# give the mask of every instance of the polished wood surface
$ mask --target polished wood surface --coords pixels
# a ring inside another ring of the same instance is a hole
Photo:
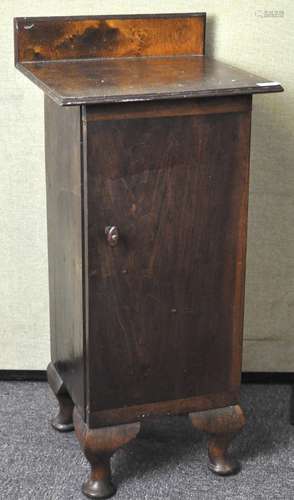
[[[226,475],[236,472],[239,465],[228,456],[228,445],[246,421],[238,404],[242,357],[251,108],[252,93],[282,91],[281,86],[204,56],[205,15],[178,15],[68,18],[18,18],[15,22],[16,66],[45,91],[45,128],[51,339],[52,362],[47,369],[49,382],[61,408],[53,424],[58,431],[71,429],[73,405],[76,434],[91,466],[91,474],[82,491],[91,498],[104,498],[114,494],[110,471],[110,458],[115,450],[136,436],[144,419],[160,415],[190,414],[193,426],[209,433],[209,467],[215,474]]]
[[[205,36],[205,14],[201,14],[101,17],[75,18],[15,18],[15,63],[18,68],[56,102],[61,105],[72,105],[145,100],[249,94],[282,91],[281,85],[276,82],[270,82],[260,77],[219,62],[204,56]]]
[[[47,368],[47,376],[49,385],[56,397],[59,405],[59,412],[51,421],[52,426],[57,430],[61,432],[65,432],[73,430],[73,410],[74,406],[71,398],[67,390],[63,381],[52,362],[50,362]]]
[[[273,85],[262,78],[207,57],[196,56],[183,57],[132,58],[100,59],[81,61],[61,61],[45,63],[23,63],[17,67],[54,100],[61,105],[70,105],[87,103],[91,104],[98,103],[162,99],[217,96],[248,94],[282,91],[282,87],[278,84]]]
[[[31,18],[15,18],[15,30],[16,62],[40,61],[89,58],[154,56],[195,55],[200,55],[204,54],[205,34],[205,13],[190,14],[181,14],[106,16]]]
[[[245,416],[239,404],[234,406],[190,414],[189,416],[193,426],[199,430],[206,432],[210,435],[208,445],[209,468],[215,473],[219,475],[224,476],[235,474],[240,470],[240,463],[229,455],[228,449],[235,435],[241,431],[245,424]]]
[[[82,228],[81,155],[81,111],[79,107],[73,108],[62,108],[45,96],[45,153],[46,165],[48,247],[50,304],[51,357],[56,369],[75,403],[84,416],[84,365],[83,334],[83,275],[82,252]]]
[[[236,404],[240,398],[239,387],[236,387],[234,390],[220,393],[205,394],[201,396],[168,401],[163,401],[159,402],[132,406],[125,406],[121,408],[116,408],[108,410],[90,412],[88,416],[88,424],[90,428],[100,427],[106,425],[116,425],[122,422],[127,423],[139,420],[144,421],[145,419],[167,415],[185,415],[191,412],[201,411],[210,409],[221,408],[230,405]]]
[[[100,384],[91,384],[88,401],[90,413],[114,408],[187,398],[233,390],[239,385],[241,354],[249,159],[250,111],[219,114],[93,121],[86,123],[87,145],[88,254],[89,308],[88,362],[91,381],[96,376]],[[107,244],[104,229],[109,225],[119,226],[120,240],[114,249]]]
[[[214,99],[209,98],[193,99],[179,99],[168,101],[168,106],[165,100],[160,101],[137,102],[135,107],[133,103],[124,103],[118,106],[117,104],[102,104],[87,106],[87,114],[86,121],[117,120],[128,119],[165,117],[188,116],[192,116],[214,114],[224,114],[236,112],[247,112],[251,110],[251,100],[250,96],[238,96],[238,100],[234,97],[226,97]]]
[[[87,496],[97,498],[107,498],[111,496],[115,493],[116,489],[112,482],[111,477],[110,458],[116,450],[136,437],[140,429],[140,422],[129,424],[121,425],[99,429],[90,429],[84,421],[76,408],[74,409],[74,422],[76,434],[85,455],[91,466],[91,473],[89,478],[83,485],[82,490]]]
[[[231,404],[237,402],[240,367],[244,269],[247,190],[242,189],[242,196],[233,193],[247,183],[251,102],[249,97],[193,101],[179,101],[171,106],[166,102],[115,106],[114,120],[109,119],[109,107],[85,107],[81,118],[79,111],[60,107],[46,99],[46,137],[52,146],[47,147],[49,262],[51,293],[52,357],[80,411],[86,412],[85,396],[88,402],[87,420],[91,426],[136,420],[147,414],[183,413]],[[231,298],[234,310],[233,323],[221,311],[222,306],[217,294],[221,284],[220,266],[224,255],[231,257],[232,274],[238,251],[244,267],[239,265]],[[198,348],[208,342],[207,331],[196,334],[206,313],[215,304],[216,310],[211,319],[211,333],[216,326],[225,338],[219,337],[209,355],[195,363]],[[221,211],[216,211],[224,192],[228,194],[227,203],[234,201],[234,216],[230,223],[238,236],[227,241],[221,233]],[[211,145],[197,142],[198,132],[206,127],[213,144],[226,151],[228,134],[235,145],[225,161],[220,157],[206,156]],[[108,248],[103,230],[108,223],[118,222],[122,239],[116,248]],[[215,232],[215,249],[211,265],[206,250],[209,241],[206,224]],[[187,344],[187,352],[181,363],[188,363],[186,370],[177,360],[177,347]],[[122,316],[119,324],[116,314],[116,301],[122,301]],[[130,332],[127,349],[121,334],[122,326]],[[157,337],[162,329],[170,334],[157,346]],[[128,146],[115,153],[113,140],[118,141]],[[134,378],[130,371],[137,349],[141,356],[134,365]],[[114,379],[124,386],[117,398]],[[201,186],[203,201],[191,195]],[[159,213],[158,202],[170,195]],[[85,261],[82,257],[82,233],[85,239]],[[84,311],[82,304],[89,297],[90,309]],[[100,379],[100,370],[109,362],[109,366]],[[212,373],[217,374],[216,382],[210,385]],[[206,364],[208,359],[214,366],[208,372]],[[214,278],[209,286],[210,264]],[[237,152],[237,136],[243,148]],[[98,143],[105,145],[101,151],[96,151]],[[118,204],[110,207],[112,195]],[[157,307],[156,298],[161,301],[163,309]],[[181,151],[180,144],[185,144],[186,154]],[[195,159],[191,161],[191,151],[196,151]],[[113,306],[109,319],[105,313]],[[165,154],[162,143],[169,144]],[[206,217],[201,216],[205,202]],[[217,318],[220,313],[223,318],[223,325]],[[224,171],[228,182],[222,183]],[[82,122],[84,136],[79,135]],[[148,265],[151,255],[154,267]],[[206,283],[203,289],[202,270]],[[130,409],[123,409],[127,400]],[[191,309],[185,311],[185,301]],[[98,376],[102,384],[94,383]],[[197,287],[201,287],[199,301]],[[207,243],[203,237],[207,232]]]

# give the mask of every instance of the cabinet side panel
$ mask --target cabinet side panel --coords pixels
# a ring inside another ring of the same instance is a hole
[[[64,108],[57,105],[45,96],[45,141],[46,163],[47,203],[50,304],[51,346],[51,355],[54,365],[61,376],[75,404],[84,412],[84,379],[83,356],[83,311],[82,288],[83,279],[82,262],[82,220],[81,171],[81,142],[80,107]]]

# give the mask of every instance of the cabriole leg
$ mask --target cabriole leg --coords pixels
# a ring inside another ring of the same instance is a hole
[[[91,466],[91,471],[89,479],[83,484],[82,489],[83,493],[90,498],[107,498],[113,495],[116,491],[111,478],[110,459],[113,453],[120,447],[126,444],[138,434],[140,427],[140,423],[135,423],[97,429],[90,429],[83,420],[76,408],[74,409],[74,422],[76,434],[85,455]]]
[[[61,432],[66,432],[74,430],[73,421],[73,408],[74,406],[71,398],[66,389],[62,380],[53,363],[48,364],[47,372],[48,382],[58,401],[59,407],[59,413],[51,421],[52,426],[57,430]]]
[[[191,413],[189,416],[193,426],[198,429],[210,434],[208,445],[209,467],[213,472],[219,475],[231,475],[237,473],[240,469],[240,464],[228,455],[228,447],[235,436],[243,427],[245,423],[245,419],[242,408],[238,405],[218,409],[211,410],[195,413]]]

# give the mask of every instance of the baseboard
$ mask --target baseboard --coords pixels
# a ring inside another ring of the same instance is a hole
[[[0,370],[0,380],[5,381],[45,381],[47,380],[47,375],[45,370]]]
[[[256,384],[294,384],[294,372],[246,372],[242,374],[242,383],[247,384],[247,383]],[[5,381],[46,381],[47,379],[46,370],[0,370],[0,380]]]
[[[243,372],[242,375],[242,383],[247,384],[245,383],[258,384],[294,384],[294,372]]]

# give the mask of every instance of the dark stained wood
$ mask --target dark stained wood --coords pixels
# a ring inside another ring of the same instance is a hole
[[[136,103],[135,107],[133,103],[124,103],[119,106],[116,104],[104,104],[92,105],[87,107],[87,122],[100,120],[116,120],[161,117],[176,116],[201,115],[227,113],[251,111],[251,96],[243,95],[237,99],[234,97],[227,97],[215,99],[208,98],[196,99],[172,100],[168,102],[164,101],[140,102]]]
[[[15,60],[17,68],[41,88],[56,102],[61,105],[70,105],[147,100],[248,94],[270,92],[277,92],[283,90],[280,84],[271,82],[211,59],[204,57],[205,33],[205,14],[138,16],[67,18],[15,18]]]
[[[56,18],[15,18],[16,62],[109,57],[196,55],[203,55],[205,42],[205,13],[187,14],[119,16],[60,17]]]
[[[208,445],[209,467],[213,472],[221,476],[225,476],[234,474],[240,470],[240,464],[234,459],[229,456],[228,452],[228,448],[231,442],[237,433],[242,430],[245,424],[245,417],[241,408],[239,405],[224,408],[194,413],[189,415],[192,425],[196,428],[210,434]]]
[[[60,411],[53,424],[59,431],[72,429],[72,410],[75,403],[74,420],[77,436],[91,466],[91,476],[82,489],[90,498],[102,498],[114,494],[110,471],[110,458],[115,450],[136,436],[144,419],[158,415],[190,414],[192,425],[209,433],[209,466],[215,473],[224,475],[236,472],[239,466],[226,454],[231,440],[244,424],[244,415],[238,405],[242,354],[251,109],[252,93],[282,91],[281,85],[204,57],[205,14],[60,18],[19,18],[15,20],[15,66],[45,91],[45,127],[51,341],[52,362],[48,368],[48,380],[59,402]]]
[[[66,389],[63,381],[54,364],[54,363],[50,362],[48,365],[47,370],[47,380],[50,387],[55,395],[58,394],[66,392]]]
[[[251,74],[207,57],[195,56],[187,57],[141,57],[130,59],[123,58],[87,60],[83,61],[64,61],[44,63],[25,63],[16,65],[20,70],[54,100],[61,105],[87,104],[147,100],[185,98],[250,94],[281,91],[282,87],[278,84],[274,84],[256,75]]]
[[[65,432],[73,430],[73,408],[74,408],[72,400],[62,380],[53,363],[51,361],[47,368],[47,374],[48,382],[58,401],[59,405],[59,413],[51,421],[52,426],[57,430],[61,432]]]
[[[201,396],[170,401],[163,401],[159,402],[134,406],[127,406],[120,408],[89,413],[87,422],[90,428],[93,428],[110,425],[115,425],[122,422],[127,423],[133,422],[138,420],[143,421],[150,418],[166,415],[184,415],[193,412],[223,407],[236,404],[239,400],[239,388],[225,393],[206,394]]]
[[[84,415],[84,360],[83,337],[83,304],[82,300],[83,286],[82,239],[81,150],[81,124],[79,107],[75,108],[62,108],[45,96],[45,140],[46,160],[48,243],[50,302],[51,348],[51,358],[66,388],[74,402]]]
[[[117,449],[126,444],[131,440],[135,438],[140,429],[140,422],[135,423],[110,427],[103,429],[89,429],[75,407],[74,414],[74,421],[76,434],[85,455],[91,466],[91,473],[89,478],[83,485],[82,491],[89,497],[102,498],[106,498],[113,495],[116,490],[111,480],[110,458]]]
[[[88,363],[90,380],[98,379],[100,383],[89,385],[89,413],[119,408],[194,397],[234,390],[240,383],[242,329],[249,158],[250,112],[204,115],[93,121],[86,122],[87,146],[89,322],[88,345]],[[116,247],[108,247],[104,228],[110,225],[119,226],[120,240]]]

